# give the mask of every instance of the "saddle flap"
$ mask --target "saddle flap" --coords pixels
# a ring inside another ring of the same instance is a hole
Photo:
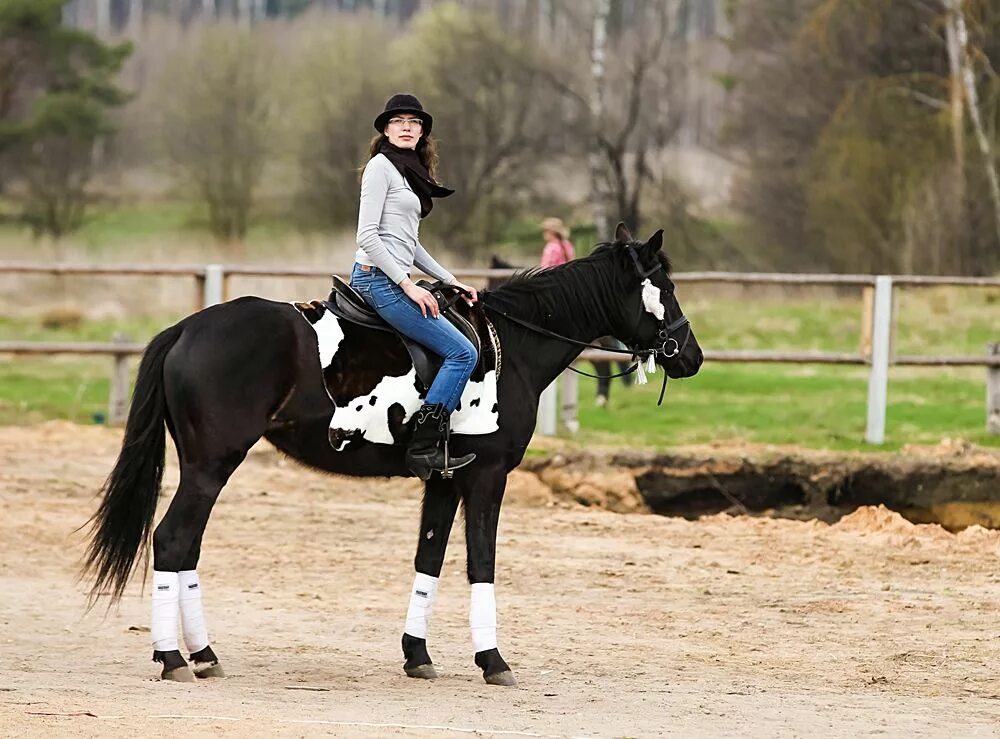
[[[354,306],[363,311],[369,312],[374,314],[374,310],[369,306],[361,295],[346,281],[337,275],[332,275],[333,290],[331,295],[336,294],[345,298]]]
[[[389,332],[394,332],[393,328],[387,323],[371,308],[360,294],[349,284],[336,275],[333,275],[333,288],[326,302],[327,306],[332,313],[342,319],[364,326],[378,330]]]

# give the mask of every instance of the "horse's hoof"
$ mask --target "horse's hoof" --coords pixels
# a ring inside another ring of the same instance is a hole
[[[164,670],[161,675],[161,680],[173,681],[187,683],[191,683],[195,682],[195,676],[190,667],[186,665],[168,670]]]
[[[433,664],[428,663],[412,667],[408,667],[404,666],[404,671],[408,677],[422,679],[435,679],[439,677]]]
[[[223,678],[227,677],[223,669],[219,663],[217,661],[208,663],[194,663],[193,670],[195,676],[200,679],[215,678]]]
[[[509,687],[517,687],[518,683],[513,673],[509,670],[505,670],[497,673],[485,676],[485,680],[487,684]]]

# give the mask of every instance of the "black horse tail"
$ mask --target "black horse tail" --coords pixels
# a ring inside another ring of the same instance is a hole
[[[103,498],[97,511],[88,522],[91,528],[90,542],[82,570],[82,578],[94,577],[88,600],[91,606],[102,596],[109,595],[112,603],[119,600],[136,565],[137,554],[142,550],[144,567],[148,565],[148,546],[165,464],[165,424],[168,420],[163,381],[163,367],[166,356],[183,332],[183,321],[163,331],[153,338],[143,353],[126,425],[122,448],[113,470],[101,489]]]

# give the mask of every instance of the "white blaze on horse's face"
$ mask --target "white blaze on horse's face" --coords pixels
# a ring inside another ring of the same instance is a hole
[[[665,309],[660,298],[660,289],[653,285],[647,277],[642,284],[642,300],[645,311],[651,314],[659,321],[664,321]]]

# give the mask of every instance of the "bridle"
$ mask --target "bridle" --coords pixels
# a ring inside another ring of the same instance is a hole
[[[638,372],[640,385],[647,383],[646,375],[655,373],[657,354],[667,360],[677,357],[684,351],[692,335],[687,317],[683,315],[668,323],[665,311],[663,319],[657,318],[659,328],[657,336],[657,345],[645,348],[631,347],[627,349],[608,348],[593,343],[580,341],[560,334],[533,323],[511,315],[493,305],[485,305],[508,320],[536,333],[577,346],[626,355],[637,358],[634,364],[625,371],[609,375],[590,374],[570,366],[571,371],[584,376],[600,379],[611,379]],[[658,261],[652,268],[644,269],[635,248],[627,244],[626,249],[630,256],[641,284],[645,284],[651,276],[660,271],[665,271],[664,265]],[[662,404],[668,377],[665,370],[657,406]],[[689,327],[681,344],[672,334],[685,326]],[[644,311],[643,304],[640,300],[639,315],[636,321],[637,328]]]
[[[660,347],[636,351],[635,355],[640,356],[655,357],[656,354],[660,354],[666,359],[674,358],[682,352],[691,338],[692,333],[690,329],[686,332],[683,344],[679,344],[672,334],[679,329],[690,325],[689,319],[682,313],[678,318],[671,322],[667,323],[665,310],[664,317],[658,320],[660,327],[658,333],[658,338],[661,343]],[[643,270],[642,265],[635,248],[629,245],[626,249],[643,284],[653,275],[660,271],[665,271],[663,264],[658,261],[653,267]],[[673,341],[673,350],[667,347]],[[640,307],[640,321],[642,309]]]

